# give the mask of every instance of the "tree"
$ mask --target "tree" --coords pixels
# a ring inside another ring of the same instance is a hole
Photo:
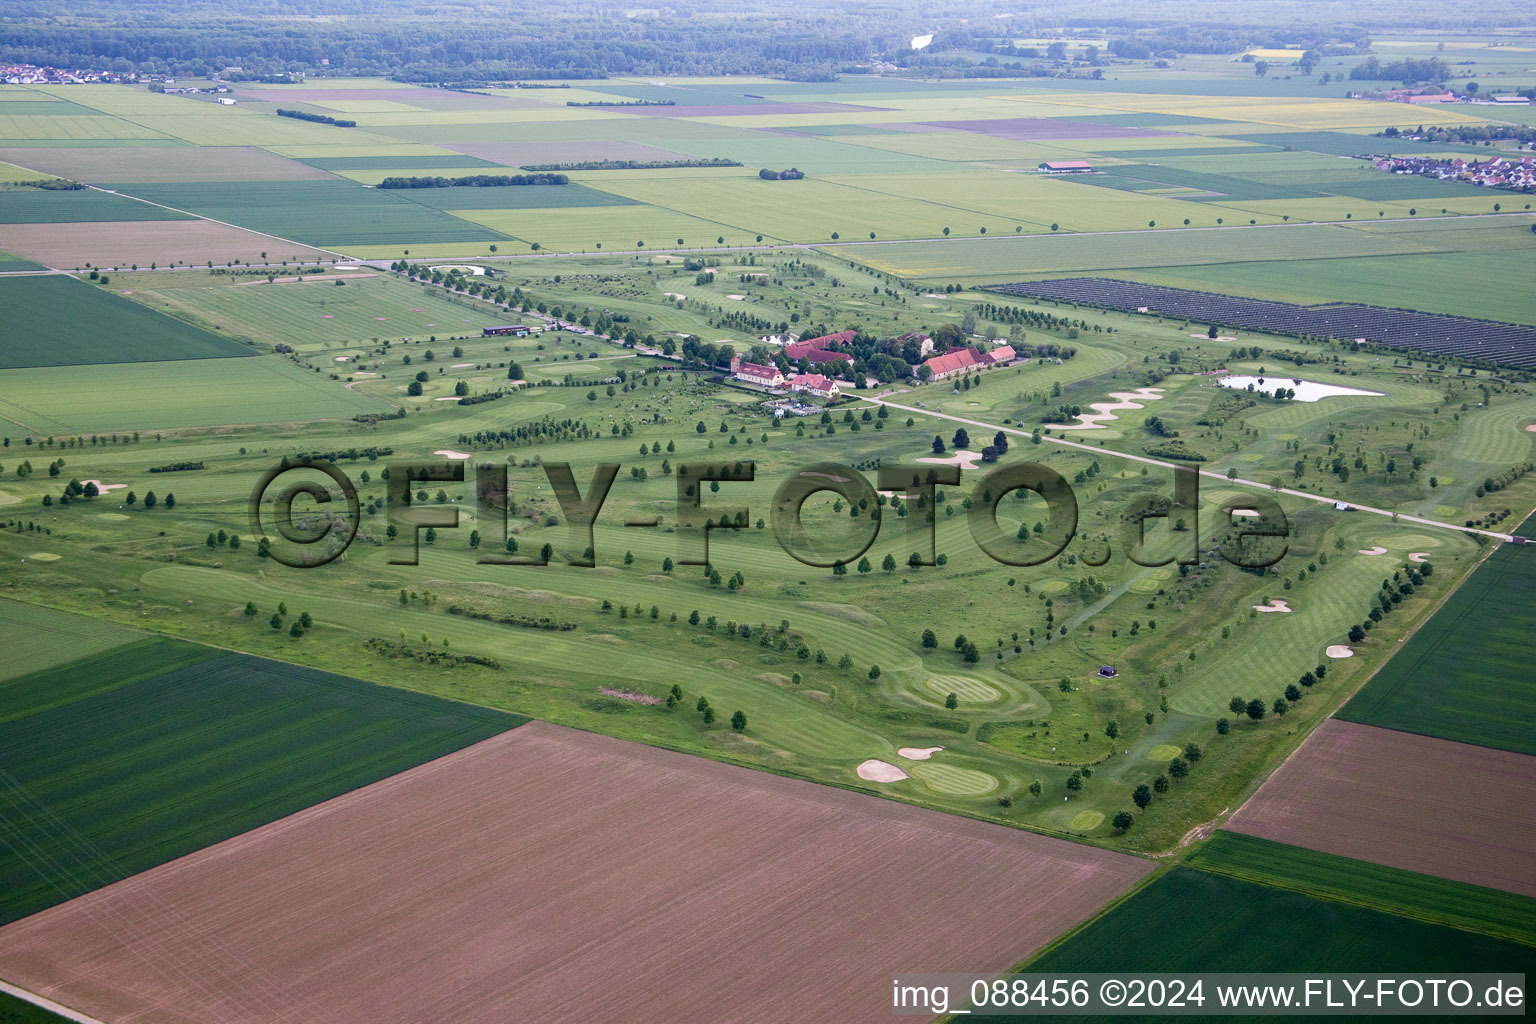
[[[1037,780],[1033,780],[1028,788],[1028,792],[1033,796],[1038,797],[1042,794],[1042,784]]]
[[[921,643],[924,648],[935,649],[937,646],[936,636],[932,629],[924,629],[921,638]]]
[[[881,670],[877,664],[872,665],[868,673],[868,677],[871,681],[878,680],[881,674]]]
[[[1191,764],[1199,761],[1203,756],[1203,751],[1197,744],[1189,743],[1184,749],[1184,759]]]
[[[882,565],[882,569],[887,572],[892,572],[896,568],[897,564],[892,554],[887,554],[883,560]]]
[[[143,505],[145,509],[153,509],[159,501],[153,491],[148,491],[143,500]]]
[[[313,627],[313,619],[308,611],[301,613],[298,621],[302,628],[307,630]]]
[[[408,396],[415,397],[421,396],[423,392],[423,387],[420,381],[413,380],[408,384],[407,391]]]
[[[300,622],[296,620],[291,625],[289,632],[289,636],[296,638],[302,637],[304,634],[304,629]]]
[[[950,710],[956,710],[958,707],[958,697],[956,692],[950,692],[945,699],[945,707]]]
[[[274,630],[280,630],[282,626],[283,620],[281,615],[274,613],[269,620],[269,625]]]
[[[866,574],[872,571],[872,566],[867,556],[861,558],[857,566],[857,571],[861,574]]]
[[[259,612],[254,602],[248,601],[243,612],[247,616],[255,616]]]
[[[1168,770],[1169,775],[1176,779],[1181,779],[1187,776],[1188,772],[1188,764],[1180,757],[1175,757],[1169,761]]]
[[[1147,785],[1143,784],[1136,787],[1132,794],[1133,803],[1140,809],[1144,810],[1149,806],[1152,801],[1152,793],[1150,789]]]
[[[738,710],[733,713],[731,720],[731,725],[733,729],[739,732],[744,730],[747,725],[747,718],[743,711]]]
[[[952,440],[952,444],[955,449],[961,449],[968,448],[970,441],[968,434],[964,427],[962,427],[956,430]]]
[[[1246,705],[1245,712],[1250,719],[1256,722],[1264,718],[1267,712],[1267,710],[1262,700],[1255,698]]]
[[[710,706],[706,696],[701,695],[696,702],[696,711],[703,712]]]
[[[1230,731],[1230,723],[1227,718],[1222,717],[1217,720],[1216,727],[1219,735],[1227,735]]]
[[[706,707],[703,712],[703,722],[707,725],[711,725],[714,723],[716,716],[713,707]]]
[[[1083,784],[1083,779],[1080,772],[1075,772],[1069,776],[1066,782],[1066,788],[1070,791],[1074,793],[1081,791]]]
[[[1152,784],[1154,791],[1159,794],[1163,794],[1167,792],[1170,786],[1169,779],[1164,775],[1159,774],[1154,780]]]
[[[943,454],[946,450],[944,441],[941,436],[935,435],[932,444],[932,451],[936,454]]]
[[[1116,739],[1119,734],[1119,728],[1118,723],[1114,721],[1110,721],[1105,728],[1105,735],[1112,740]]]
[[[1283,716],[1290,710],[1289,705],[1283,697],[1277,697],[1272,705],[1274,713],[1278,716]]]
[[[1285,699],[1293,703],[1299,701],[1302,696],[1302,692],[1296,684],[1291,684],[1286,687],[1284,694]]]
[[[1135,818],[1130,812],[1124,811],[1120,811],[1115,814],[1112,820],[1112,825],[1117,832],[1123,833],[1135,824]]]
[[[1229,710],[1236,715],[1240,715],[1244,713],[1247,705],[1243,698],[1235,695],[1229,702]]]

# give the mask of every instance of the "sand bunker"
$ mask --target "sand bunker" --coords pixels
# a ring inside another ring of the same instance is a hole
[[[742,294],[729,294],[726,296],[728,299],[740,301],[745,300],[746,296]]]
[[[345,362],[349,361],[349,357],[345,356],[337,356],[339,357],[334,357],[334,361],[339,362]]]
[[[1276,599],[1271,599],[1267,605],[1257,605],[1253,606],[1254,610],[1261,613],[1274,612],[1279,612],[1288,613],[1292,611],[1286,600]]]
[[[1161,399],[1164,389],[1155,387],[1139,388],[1132,392],[1110,392],[1109,397],[1116,400],[1111,402],[1090,403],[1089,408],[1095,412],[1079,414],[1077,423],[1071,424],[1046,423],[1042,425],[1052,429],[1075,430],[1102,429],[1103,423],[1117,419],[1116,411],[1144,408],[1144,402]]]
[[[2,491],[0,491],[0,505],[20,504],[23,499],[19,496]]]
[[[1325,654],[1330,658],[1337,659],[1343,659],[1353,657],[1354,653],[1351,648],[1345,645],[1331,645],[1326,648]]]
[[[973,468],[981,459],[980,453],[963,450],[959,450],[948,456],[942,457],[920,457],[916,461],[922,463],[950,465],[959,465],[963,468],[968,469]]]
[[[1428,562],[1429,558],[1429,554],[1426,552],[1411,552],[1408,556],[1411,561],[1418,563]]]
[[[885,783],[891,783],[907,779],[908,775],[898,767],[887,762],[871,759],[860,764],[856,770],[859,777],[864,780]]]
[[[686,299],[686,294],[683,293],[667,292],[662,293],[667,297],[676,300],[681,301]]]
[[[127,485],[118,484],[108,485],[103,483],[99,480],[91,479],[86,479],[81,481],[82,487],[87,484],[93,484],[97,487],[98,493],[104,494],[110,491],[118,489],[126,489]]]
[[[1367,549],[1358,549],[1358,553],[1365,555],[1377,555],[1386,554],[1389,550],[1385,547],[1377,545]]]
[[[476,365],[473,363],[466,362],[464,363],[458,363],[452,364],[450,368],[460,369],[461,368],[471,368]]]
[[[1524,428],[1527,432],[1531,432],[1536,433],[1536,423],[1528,425]]]
[[[1204,340],[1210,340],[1224,342],[1231,342],[1237,340],[1235,336],[1219,335],[1213,338],[1203,333],[1191,333],[1189,337]]]
[[[899,755],[910,760],[928,760],[935,753],[943,750],[943,746],[934,746],[925,748],[905,747],[897,749]]]
[[[1259,517],[1260,513],[1256,510],[1243,508],[1234,508],[1229,510],[1231,515],[1254,517]]]
[[[440,455],[453,460],[467,460],[473,457],[469,454],[451,450],[435,450],[432,454]]]

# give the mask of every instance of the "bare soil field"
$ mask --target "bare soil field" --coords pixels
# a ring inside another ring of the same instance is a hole
[[[92,184],[209,181],[314,180],[334,178],[330,173],[255,147],[190,147],[18,148],[0,150],[0,159],[39,171]]]
[[[1298,846],[1536,897],[1536,757],[1341,721],[1327,720],[1234,817],[1228,829]]]
[[[536,722],[0,929],[0,978],[109,1022],[314,1022],[370,1024],[534,1020],[882,1021],[886,1018],[893,971],[1000,970],[1016,963],[1147,874],[1152,864],[1117,853]]]
[[[303,259],[312,260],[325,254],[301,244],[280,240],[238,227],[201,220],[96,222],[20,224],[6,226],[6,243],[10,251],[53,268],[71,269],[89,264],[101,267],[126,267],[136,263],[145,268],[153,261],[163,266],[174,260],[194,266],[212,260],[217,266],[239,258],[242,262],[265,262],[260,257],[264,251],[272,261]]]

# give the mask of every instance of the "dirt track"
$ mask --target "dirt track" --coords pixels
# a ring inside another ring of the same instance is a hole
[[[1002,970],[1089,915],[1152,868],[1145,860],[541,723],[534,723],[1,929],[0,977],[112,1022],[398,1024],[539,1021],[885,1021],[893,971]]]
[[[1272,840],[1536,897],[1536,757],[1336,720],[1325,722],[1233,818],[1227,828]]]

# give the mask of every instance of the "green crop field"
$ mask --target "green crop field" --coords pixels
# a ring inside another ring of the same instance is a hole
[[[1292,846],[1238,833],[1219,831],[1184,862],[1191,867],[1269,886],[1293,890],[1318,898],[1354,904],[1421,921],[1472,931],[1536,947],[1536,900],[1519,895]]]
[[[60,275],[0,278],[0,315],[13,337],[0,352],[0,369],[250,356],[256,354],[245,346],[170,317],[163,316],[100,287]]]
[[[0,638],[7,651],[7,657],[0,665],[0,681],[28,674],[126,643],[140,635],[133,631],[109,622],[9,600],[0,600]]]
[[[1298,972],[1531,971],[1536,965],[1536,948],[1235,878],[1180,867],[1171,869],[1090,924],[1024,965],[1029,972],[1060,973],[1135,971],[1156,972]]]
[[[0,992],[0,1024],[65,1024],[66,1019],[4,992]]]
[[[395,243],[497,241],[504,237],[492,231],[382,191],[343,181],[313,181],[293,182],[255,181],[251,182],[201,182],[132,184],[115,186],[123,193],[273,235],[320,246],[367,244],[389,241]]]
[[[1342,719],[1536,755],[1536,677],[1524,669],[1531,630],[1536,627],[1536,581],[1531,548],[1507,545],[1492,553],[1479,569],[1338,714]]]
[[[178,220],[187,219],[188,215],[127,197],[93,189],[51,191],[35,189],[0,189],[0,224],[45,224],[50,223]]]
[[[210,426],[229,422],[232,411],[252,423],[285,422],[391,411],[384,402],[359,394],[274,356],[248,359],[188,360],[71,366],[45,366],[0,370],[0,418],[41,435]]]
[[[42,270],[46,268],[31,260],[19,257],[11,253],[0,250],[0,273]]]
[[[10,681],[1,691],[0,745],[6,752],[7,851],[0,859],[0,922],[11,921],[512,728],[523,721],[515,716],[389,689],[321,672],[160,638],[134,642],[88,660]]]

